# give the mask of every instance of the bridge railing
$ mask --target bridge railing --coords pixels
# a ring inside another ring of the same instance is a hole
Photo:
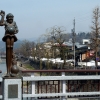
[[[2,93],[2,84],[3,86],[2,80],[3,82],[2,77],[0,77],[0,100],[3,98]]]
[[[2,77],[0,77],[0,100],[3,98],[2,93],[2,89],[3,81]],[[1,73],[2,73],[1,69],[0,72]]]
[[[100,70],[26,70],[28,71],[24,70],[26,71],[22,71],[22,73],[31,73],[30,76],[23,76],[23,80],[22,85],[23,89],[22,90],[23,98],[32,98],[32,100],[34,100],[34,98],[42,99],[44,98],[46,99],[51,98],[61,98],[61,100],[64,100],[71,97],[71,98],[80,97],[99,97],[100,95],[100,75],[94,75],[95,72],[96,74],[100,72]],[[51,73],[49,72],[62,73],[57,76],[47,76],[46,74],[43,76],[35,76],[34,73],[40,73],[38,72],[43,73]],[[67,75],[65,74],[69,72],[72,73],[87,73],[91,75],[81,75],[77,74],[73,75],[69,75],[65,76]],[[26,93],[24,90],[25,85],[24,82],[26,82]],[[93,74],[93,75],[91,74],[92,72]],[[85,89],[89,88],[88,89],[88,90]],[[53,99],[55,100],[57,99]]]

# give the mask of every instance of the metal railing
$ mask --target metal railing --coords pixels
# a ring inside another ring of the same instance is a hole
[[[0,77],[0,100],[2,100],[3,96],[2,98],[3,95],[1,94],[3,93],[2,90],[2,80],[3,82],[2,77]],[[1,73],[2,73],[1,69],[0,72]]]
[[[61,99],[59,100],[67,100],[65,99],[72,97],[70,98],[81,97],[98,97],[99,99],[100,93],[100,75],[94,75],[95,72],[96,74],[100,72],[100,70],[25,70],[21,72],[24,73],[31,73],[30,75],[32,76],[23,76],[23,82],[21,83],[25,82],[27,83],[26,88],[26,92],[25,94],[22,88],[22,90],[23,98],[27,98],[28,100],[29,96],[32,100],[34,100],[34,98],[39,98],[37,99],[44,98],[53,98],[57,97]],[[51,73],[49,72],[58,73],[58,72],[62,74],[57,75],[59,76],[53,75],[55,76],[50,76],[45,74],[44,76],[36,76],[33,74],[38,72],[43,73],[43,72],[46,73]],[[73,75],[67,75],[66,77],[66,73],[77,73],[77,74]],[[55,88],[54,81],[58,81],[57,88]],[[78,73],[86,73],[89,75],[85,75],[81,74],[83,75],[78,74]],[[49,81],[52,81],[53,84],[48,84]],[[36,84],[39,82],[43,85],[40,85],[40,88],[39,85]],[[47,90],[47,86],[48,88],[49,86],[51,90],[49,92],[49,88]],[[44,87],[45,87],[44,90],[40,90]],[[53,87],[55,90],[56,91],[52,91]],[[91,90],[86,90],[88,88]],[[41,91],[42,92],[37,92],[37,91]],[[96,84],[97,86],[95,89]],[[93,72],[93,76],[92,74]],[[56,100],[55,98],[54,100]]]
[[[3,98],[2,93],[2,81],[3,81],[1,77],[0,78],[0,100]]]
[[[0,78],[0,99],[2,100],[3,96],[2,95],[2,83],[3,81],[1,76]],[[1,73],[2,73],[1,69],[0,72]]]

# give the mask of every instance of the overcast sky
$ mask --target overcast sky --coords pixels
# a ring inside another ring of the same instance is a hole
[[[64,26],[66,30],[66,32],[71,32],[71,30],[73,27],[73,21],[75,17],[75,29],[76,33],[81,32],[89,32],[90,30],[91,23],[92,19],[92,13],[93,9],[97,6],[100,6],[100,0],[0,0],[0,10],[4,10],[6,14],[8,13],[12,13],[14,16],[14,20],[15,20],[17,24],[19,29],[19,33],[16,35],[18,38],[19,39],[23,39],[36,38],[41,36],[41,35],[46,33],[46,29],[48,29],[56,25],[60,27],[60,26]],[[0,27],[0,41],[4,35],[4,27]]]

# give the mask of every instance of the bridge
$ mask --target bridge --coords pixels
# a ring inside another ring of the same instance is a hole
[[[98,69],[97,71],[96,69],[94,70],[90,69],[92,70],[25,70],[21,71],[22,75],[20,78],[21,78],[21,81],[22,82],[18,83],[21,87],[20,86],[21,90],[20,88],[21,91],[17,94],[18,96],[20,92],[21,99],[16,99],[16,96],[14,99],[14,97],[8,100],[24,100],[25,97],[28,100],[30,97],[31,99],[32,100],[66,100],[70,98],[100,98],[100,74],[99,76],[100,70]],[[2,100],[6,100],[4,98],[5,95],[3,91],[2,90],[4,89],[1,89],[0,99]],[[1,84],[1,88],[4,87],[3,80],[5,79],[1,77],[0,80]],[[35,76],[35,73],[38,73],[39,75],[40,76]],[[83,74],[79,75],[81,74],[79,73],[86,73],[89,75]],[[73,73],[75,74],[70,74]],[[17,84],[16,82],[15,84]]]

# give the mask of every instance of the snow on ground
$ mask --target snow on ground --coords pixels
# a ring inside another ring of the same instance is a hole
[[[95,68],[95,61],[91,60],[93,61],[87,62],[78,62],[78,65],[90,66],[88,67],[92,66],[93,67],[94,66]],[[98,62],[98,66],[100,66],[100,62]]]
[[[64,63],[64,60],[61,60],[61,58],[55,58],[57,59],[51,58],[49,59],[45,58],[41,58],[42,61],[46,61],[47,60],[52,62],[53,63]],[[66,62],[73,62],[75,60],[71,59],[70,60],[66,60]]]
[[[61,60],[61,58],[48,58],[50,59],[45,58],[41,58],[42,61],[46,61],[49,60],[47,61],[54,63],[52,64],[59,63],[64,63],[64,60]],[[87,66],[92,67],[90,66],[95,67],[95,62],[96,61],[92,60],[88,62],[78,62],[78,65],[83,66]],[[74,62],[74,59],[68,59],[70,60],[66,60],[66,62],[70,63]],[[98,66],[100,66],[100,62],[98,62]],[[34,58],[30,56],[31,59]]]

